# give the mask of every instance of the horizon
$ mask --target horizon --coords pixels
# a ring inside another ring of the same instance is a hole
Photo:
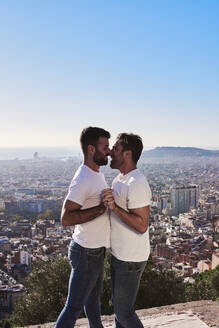
[[[156,147],[161,144],[183,147],[191,147],[218,148],[219,132],[218,126],[219,116],[218,106],[219,102],[218,88],[219,80],[219,2],[215,0],[196,2],[185,1],[181,2],[168,1],[145,2],[141,0],[136,3],[128,0],[124,3],[113,0],[109,2],[94,1],[74,2],[67,0],[60,2],[45,1],[29,2],[22,0],[18,2],[0,2],[0,27],[1,45],[0,62],[2,68],[0,86],[2,93],[0,101],[1,115],[0,147],[20,148],[25,147],[58,147],[77,147],[80,133],[83,128],[90,125],[103,127],[115,137],[120,131],[132,132],[141,135],[145,145]]]
[[[1,151],[2,150],[13,149],[31,149],[35,148],[44,149],[64,149],[81,150],[81,147],[79,146],[73,146],[65,145],[61,146],[49,145],[44,146],[42,145],[31,145],[29,146],[4,146],[0,146]],[[184,146],[177,145],[179,146],[167,145],[157,145],[153,146],[148,146],[143,148],[144,150],[148,150],[150,149],[166,147],[175,148],[196,148],[208,150],[219,150],[219,145],[218,147],[202,146],[190,146],[182,145]]]
[[[0,161],[3,160],[13,160],[15,159],[24,160],[33,158],[34,153],[37,152],[40,159],[41,158],[52,158],[77,157],[82,157],[83,155],[81,150],[80,147],[66,147],[68,146],[59,147],[51,146],[53,147],[45,146],[37,146],[39,147],[33,146],[31,147],[29,146],[25,147],[0,147]],[[166,146],[157,146],[153,147],[144,147],[143,150],[144,151],[154,150],[156,148],[170,147],[171,148],[197,148],[205,150],[215,151],[219,151],[219,146],[218,148],[214,148],[192,147],[186,147],[188,146],[183,147],[179,146],[180,147]]]

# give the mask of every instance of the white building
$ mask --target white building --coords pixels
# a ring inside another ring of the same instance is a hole
[[[214,251],[212,255],[212,269],[215,269],[219,264],[219,249],[218,249]]]
[[[172,188],[171,193],[171,204],[173,209],[176,209],[177,213],[182,213],[189,212],[189,211],[191,207],[196,208],[197,208],[198,204],[199,194],[199,187],[195,185],[191,186],[188,186]]]
[[[5,208],[5,204],[4,200],[0,199],[0,210],[4,210]]]
[[[23,250],[21,250],[20,253],[20,263],[23,264],[27,264],[25,265],[29,266],[31,262],[30,255],[27,251]]]

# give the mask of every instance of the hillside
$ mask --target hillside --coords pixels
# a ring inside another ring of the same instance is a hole
[[[219,150],[214,150],[216,151],[198,148],[190,147],[157,147],[151,150],[145,151],[142,154],[142,159],[147,158],[164,158],[169,157],[167,158],[188,157],[219,157]]]

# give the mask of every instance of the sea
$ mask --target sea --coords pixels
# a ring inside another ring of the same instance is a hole
[[[29,159],[33,158],[33,154],[37,152],[39,157],[58,158],[79,157],[81,160],[82,156],[83,158],[81,149],[78,147],[39,147],[35,146],[37,147],[32,147],[6,148],[0,147],[0,160],[11,160],[18,159],[20,160],[25,159]],[[212,150],[219,150],[219,147],[209,148],[211,147],[200,147],[200,148]],[[144,148],[144,150],[149,150],[155,147],[146,147],[148,148]]]
[[[39,157],[55,158],[78,157],[82,158],[82,153],[80,149],[72,147],[73,148],[67,147],[27,147],[21,148],[0,148],[0,160],[11,160],[18,159],[20,160],[25,159],[29,159],[33,158],[34,154],[37,152]]]

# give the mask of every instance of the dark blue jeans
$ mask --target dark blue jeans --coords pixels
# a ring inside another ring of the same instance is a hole
[[[69,258],[72,268],[71,275],[69,281],[68,295],[65,306],[58,318],[56,324],[56,328],[70,328],[74,327],[75,323],[83,308],[89,321],[90,328],[103,328],[101,321],[101,296],[103,281],[105,247],[92,249],[90,248],[85,248],[72,241],[69,247]]]
[[[111,264],[112,289],[113,299],[113,303],[115,315],[115,328],[144,328],[134,309],[134,305],[139,287],[140,283],[140,280],[146,264],[146,261],[142,262],[128,262],[119,260],[112,255]]]

